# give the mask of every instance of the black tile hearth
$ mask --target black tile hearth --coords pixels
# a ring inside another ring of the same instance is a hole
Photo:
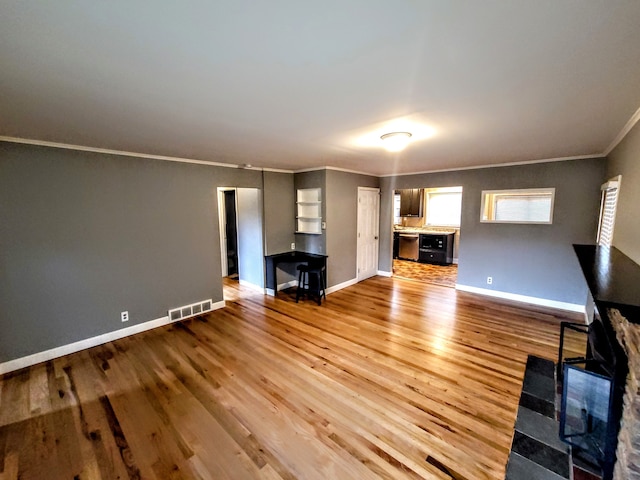
[[[565,480],[564,478],[557,474],[514,452],[510,453],[505,480]]]
[[[516,430],[514,436],[512,447],[512,451],[553,472],[566,479],[570,479],[569,466],[569,454],[565,451],[560,451],[543,443]]]
[[[552,419],[555,419],[555,404],[552,402],[544,400],[522,391],[519,405],[541,414]]]
[[[526,368],[526,372],[531,372],[539,374],[549,378],[554,378],[555,370],[555,364],[552,360],[545,359],[531,355],[529,355],[527,361]]]
[[[554,362],[529,355],[527,362],[510,456],[507,467],[506,480],[558,480],[570,478],[570,449],[559,438],[559,425],[556,419],[555,403],[556,389]]]
[[[523,385],[523,392],[525,392],[536,397],[554,404],[556,391],[555,386],[555,380],[552,371],[551,376],[549,376],[526,369]]]
[[[516,431],[520,432],[559,451],[569,454],[569,446],[560,440],[558,432],[558,422],[553,419],[524,407],[520,406],[518,410],[517,420],[515,426]]]

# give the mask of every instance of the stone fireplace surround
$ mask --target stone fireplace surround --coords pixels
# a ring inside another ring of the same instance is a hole
[[[612,471],[605,472],[604,480],[640,480],[640,266],[614,247],[605,247],[590,245],[573,245],[592,297],[595,306],[594,317],[589,320],[602,322],[608,339],[618,351],[616,355],[618,361],[622,360],[626,363],[617,369],[620,373],[614,381],[620,383],[621,398],[616,399],[622,410],[617,438],[616,461]]]
[[[613,476],[614,480],[640,480],[640,325],[632,323],[623,316],[619,310],[613,308],[608,310],[608,315],[619,342],[627,355],[629,367],[623,400],[623,411],[621,420],[616,453],[617,460]]]

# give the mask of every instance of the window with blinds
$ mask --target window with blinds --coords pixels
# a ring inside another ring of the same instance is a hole
[[[454,188],[427,189],[427,225],[442,226],[451,226],[460,227],[462,194],[462,187],[452,187]]]
[[[541,188],[539,189],[529,189],[486,191],[482,191],[481,222],[498,223],[519,223],[552,224],[555,188]]]
[[[604,246],[611,246],[612,244],[617,202],[619,191],[621,177],[619,176],[610,180],[601,186],[602,195],[597,241],[598,244]]]

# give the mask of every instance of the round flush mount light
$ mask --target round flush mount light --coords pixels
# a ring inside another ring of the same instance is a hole
[[[383,141],[383,146],[387,151],[392,152],[398,152],[404,149],[407,145],[412,135],[410,132],[402,131],[392,132],[384,134],[379,138]]]

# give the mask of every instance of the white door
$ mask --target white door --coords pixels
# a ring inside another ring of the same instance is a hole
[[[379,222],[379,212],[380,190],[376,188],[358,187],[357,234],[357,276],[358,282],[377,274],[378,266]]]

